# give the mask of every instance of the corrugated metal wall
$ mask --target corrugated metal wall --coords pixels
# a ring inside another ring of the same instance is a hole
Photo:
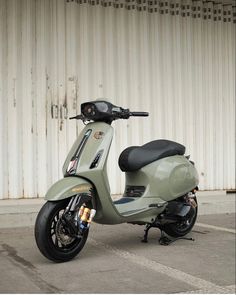
[[[48,186],[62,177],[61,168],[66,155],[77,134],[83,127],[80,122],[69,121],[67,117],[79,113],[80,102],[105,97],[115,104],[135,110],[150,111],[150,118],[134,118],[128,121],[118,121],[114,125],[116,131],[108,169],[113,193],[119,193],[123,191],[124,179],[119,170],[117,161],[120,151],[129,145],[138,145],[154,139],[165,138],[175,140],[187,146],[187,152],[196,163],[200,176],[200,189],[226,189],[235,188],[235,9],[235,2],[231,1],[226,5],[214,3],[210,1],[151,1],[91,0],[75,1],[53,0],[0,0],[0,178],[0,198],[11,198],[43,196]]]

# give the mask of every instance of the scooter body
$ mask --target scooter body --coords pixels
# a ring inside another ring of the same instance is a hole
[[[93,122],[86,125],[72,147],[67,157],[63,166],[63,174],[65,178],[54,184],[49,190],[46,195],[46,200],[55,201],[67,198],[80,192],[87,192],[92,189],[95,189],[93,204],[96,209],[95,222],[105,224],[116,224],[126,222],[143,224],[148,223],[155,219],[165,208],[168,202],[186,194],[198,185],[198,175],[194,165],[184,156],[180,155],[175,155],[170,157],[166,157],[151,163],[134,172],[126,172],[126,186],[125,191],[121,200],[117,202],[113,202],[111,196],[109,183],[107,173],[107,160],[113,136],[113,127],[107,123],[101,122]],[[70,169],[73,157],[78,152],[80,153],[78,161],[73,169]],[[132,189],[134,197],[132,199]]]
[[[155,140],[139,147],[129,147],[122,152],[119,158],[119,166],[125,174],[126,182],[123,196],[117,201],[112,200],[107,171],[107,161],[113,136],[113,128],[110,124],[116,119],[128,119],[132,116],[148,116],[147,112],[132,112],[105,101],[93,101],[81,104],[81,114],[70,119],[81,119],[86,125],[74,143],[63,165],[63,178],[51,186],[45,196],[46,202],[38,214],[35,225],[35,237],[37,245],[42,254],[49,259],[56,262],[68,261],[77,255],[85,245],[92,220],[101,224],[115,224],[126,223],[146,225],[143,242],[147,242],[148,231],[153,227],[160,228],[161,234],[160,243],[168,244],[172,241],[163,236],[164,232],[173,237],[181,238],[190,232],[195,223],[197,216],[197,200],[195,194],[198,183],[198,175],[193,162],[188,157],[184,156],[185,147],[178,143],[166,140]]]

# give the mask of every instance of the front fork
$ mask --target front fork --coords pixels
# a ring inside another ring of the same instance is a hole
[[[84,193],[78,194],[76,196],[72,197],[65,210],[61,218],[64,226],[68,231],[68,233],[72,236],[76,237],[80,236],[84,234],[84,232],[88,230],[93,219],[96,213],[96,210],[92,208],[91,207],[92,196],[92,192],[88,193]]]

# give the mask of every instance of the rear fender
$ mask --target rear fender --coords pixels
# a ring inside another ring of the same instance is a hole
[[[67,177],[62,179],[58,181],[50,187],[46,194],[45,199],[45,200],[50,201],[56,201],[65,199],[80,193],[89,193],[92,188],[93,190],[93,187],[91,183],[90,183],[86,180],[82,178],[74,176],[70,177]]]

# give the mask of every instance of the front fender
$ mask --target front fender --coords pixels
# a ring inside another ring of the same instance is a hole
[[[91,183],[84,179],[79,177],[75,177],[71,176],[73,177],[67,177],[62,179],[58,181],[50,187],[45,196],[45,200],[50,201],[56,201],[65,199],[70,197],[79,193],[89,193],[90,189],[94,188],[93,187]]]

